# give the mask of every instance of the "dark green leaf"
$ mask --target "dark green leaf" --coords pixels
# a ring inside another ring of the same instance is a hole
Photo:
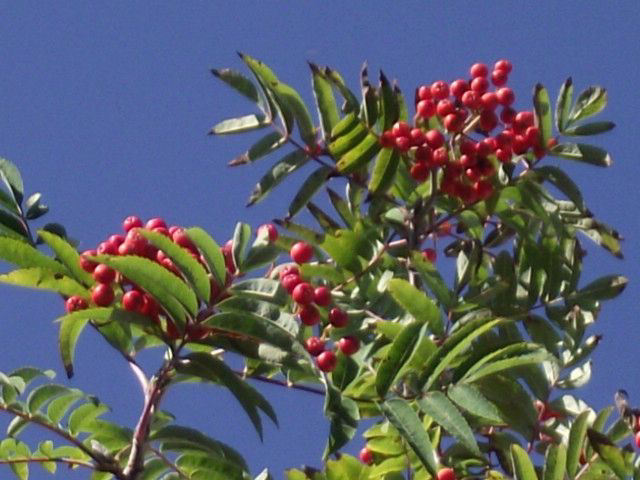
[[[0,209],[0,234],[12,237],[21,241],[29,237],[27,228],[21,219],[16,215],[10,212]]]
[[[322,166],[314,171],[303,183],[290,204],[288,212],[288,216],[291,217],[298,213],[303,208],[304,208],[309,201],[313,196],[322,186],[325,182],[329,174],[332,170],[328,167]]]
[[[4,158],[0,158],[0,177],[6,185],[11,191],[17,205],[21,205],[24,194],[24,187],[21,175],[17,167],[10,161]]]
[[[376,393],[382,398],[384,398],[388,390],[393,384],[398,374],[411,357],[421,337],[421,331],[423,326],[423,322],[413,322],[404,326],[400,332],[395,337],[390,347],[377,370],[376,377]]]
[[[18,266],[27,268],[32,267],[38,267],[56,273],[65,274],[69,273],[64,265],[45,255],[24,241],[0,236],[0,258],[8,262]]]
[[[540,132],[541,145],[546,146],[549,139],[552,138],[552,123],[550,101],[548,91],[541,84],[537,84],[535,88],[533,100],[536,117]]]
[[[404,399],[398,398],[394,398],[384,402],[380,406],[384,415],[389,421],[396,428],[412,449],[424,467],[431,475],[435,476],[438,469],[438,463],[436,457],[436,453],[418,415]]]
[[[563,135],[570,136],[585,136],[594,135],[606,132],[612,130],[615,126],[614,122],[604,121],[599,122],[595,122],[577,126],[566,129],[563,133]]]
[[[49,207],[41,203],[41,193],[37,192],[39,193],[35,193],[28,198],[25,203],[25,208],[26,212],[24,216],[29,220],[33,220],[38,218],[47,213],[49,209]]]
[[[238,222],[235,227],[232,239],[232,247],[231,251],[234,264],[238,270],[244,258],[245,251],[249,243],[251,235],[251,229],[249,225],[241,222]]]
[[[185,231],[190,239],[201,252],[207,264],[210,271],[219,285],[225,285],[226,281],[226,269],[224,257],[219,246],[211,236],[205,231],[198,227],[192,227]]]
[[[357,146],[348,152],[338,160],[337,167],[340,172],[345,173],[350,173],[366,165],[378,152],[381,148],[377,137],[369,133]]]
[[[412,254],[412,264],[419,272],[426,285],[441,305],[446,309],[452,308],[455,303],[454,293],[450,291],[434,264],[425,259],[423,255],[417,251]]]
[[[563,132],[568,122],[573,96],[573,90],[572,79],[570,76],[563,84],[557,97],[555,114],[556,126],[559,132]]]
[[[380,151],[375,162],[371,178],[368,187],[373,194],[384,193],[391,187],[395,179],[395,175],[401,158],[397,150],[385,148]]]
[[[322,209],[312,202],[307,202],[307,208],[312,215],[323,230],[330,232],[340,229],[341,225]]]
[[[611,156],[604,150],[598,147],[583,144],[569,143],[565,143],[556,145],[549,151],[551,155],[569,159],[602,167],[609,167],[612,163]]]
[[[261,278],[256,278],[235,283],[231,288],[232,293],[236,295],[252,297],[261,300],[282,306],[286,303],[289,298],[287,294],[276,280]]]
[[[394,300],[417,320],[428,325],[431,332],[439,335],[443,333],[444,326],[439,309],[432,300],[406,280],[398,278],[392,278],[388,284],[388,289]]]
[[[568,296],[567,300],[573,303],[585,299],[601,300],[612,299],[619,295],[625,289],[628,282],[628,278],[618,275],[607,275],[596,280]]]
[[[272,90],[279,101],[284,103],[292,113],[295,119],[299,129],[299,133],[306,145],[313,146],[316,144],[316,138],[315,129],[309,112],[301,97],[297,91],[288,85],[278,81],[279,82],[272,82],[267,87]]]
[[[262,115],[254,114],[250,114],[240,117],[227,119],[218,123],[210,130],[210,134],[220,135],[242,133],[266,127],[272,123]]]
[[[243,75],[237,72],[227,68],[218,70],[219,69],[211,69],[212,74],[236,90],[250,100],[257,103],[259,100],[258,92],[252,81]]]
[[[567,461],[567,472],[570,479],[574,478],[578,470],[580,457],[587,432],[588,425],[589,423],[590,411],[584,411],[578,415],[571,426],[568,440]]]
[[[452,386],[448,389],[447,394],[455,403],[466,411],[475,416],[495,424],[503,424],[504,422],[497,407],[485,397],[475,386],[462,383]]]
[[[38,235],[54,252],[57,258],[64,264],[75,279],[86,286],[91,286],[94,282],[92,276],[81,268],[79,261],[80,257],[76,249],[63,238],[50,232],[43,230],[38,230]]]
[[[349,90],[340,74],[336,71],[326,66],[324,70],[325,77],[338,89],[345,100],[345,105],[342,110],[346,113],[353,112],[357,112],[359,108],[359,103],[354,93]]]
[[[240,271],[244,272],[248,272],[266,265],[270,264],[275,261],[278,256],[281,252],[280,248],[273,244],[265,244],[263,245],[258,245],[251,247],[247,253],[246,257],[242,262],[240,266]]]
[[[73,362],[76,343],[82,331],[90,320],[85,316],[71,314],[62,318],[59,333],[59,347],[64,367],[69,378],[73,377]]]
[[[579,120],[597,114],[606,106],[607,100],[607,93],[604,88],[597,86],[591,86],[580,93],[571,111],[569,118],[569,123],[574,123]]]
[[[353,227],[356,221],[356,217],[351,211],[348,204],[338,193],[331,189],[327,187],[327,191],[330,200],[337,213],[338,213],[345,224],[349,227]]]
[[[535,469],[528,453],[523,448],[515,444],[511,446],[511,458],[513,466],[513,470],[515,475],[514,480],[538,480]]]
[[[441,392],[430,392],[417,401],[421,410],[432,418],[450,434],[475,455],[482,456],[472,430],[467,422],[455,405]]]
[[[567,451],[565,445],[561,444],[550,444],[545,455],[545,462],[543,472],[543,480],[563,480],[565,472]]]
[[[569,198],[580,210],[585,211],[586,207],[581,193],[578,186],[573,181],[564,171],[557,167],[548,165],[550,166],[537,167],[534,171],[544,179],[551,183]]]
[[[261,201],[278,185],[289,175],[307,163],[310,157],[302,150],[298,149],[290,153],[274,164],[260,180],[253,190],[246,206],[250,206]]]
[[[30,288],[42,289],[60,293],[65,296],[71,296],[75,295],[88,299],[89,295],[88,290],[71,278],[64,275],[39,268],[25,268],[23,269],[17,269],[5,274],[0,275],[0,282]]]
[[[230,161],[228,165],[235,166],[250,163],[274,151],[286,143],[286,138],[282,136],[279,132],[272,132],[267,134],[250,147],[248,151]]]
[[[615,445],[609,438],[593,429],[588,429],[587,432],[588,439],[591,446],[612,470],[613,470],[620,480],[626,480],[632,473],[632,467],[626,463],[622,450]]]
[[[314,95],[321,123],[324,139],[328,140],[332,130],[339,120],[339,112],[336,104],[331,85],[319,68],[314,63],[309,63],[312,73],[312,83]]]
[[[367,136],[368,132],[367,126],[360,121],[349,121],[348,126],[349,130],[343,132],[328,145],[329,151],[334,158],[339,158],[355,147]],[[340,122],[334,131],[338,131],[342,126],[343,122]],[[349,117],[345,117],[345,122]]]
[[[330,421],[330,425],[329,438],[323,456],[325,459],[332,453],[336,452],[351,440],[356,432],[358,424],[359,416],[358,408],[355,402],[349,398],[343,396],[339,390],[325,380],[326,392],[324,404],[324,414]]]
[[[399,108],[397,98],[389,81],[382,71],[380,71],[379,79],[380,81],[380,100],[381,106],[380,127],[382,131],[388,130],[399,120]]]

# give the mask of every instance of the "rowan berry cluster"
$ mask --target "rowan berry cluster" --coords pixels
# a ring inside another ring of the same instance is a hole
[[[166,253],[154,246],[140,232],[140,228],[164,235],[183,248],[204,265],[200,253],[183,228],[178,226],[168,226],[162,218],[151,218],[145,224],[137,216],[129,216],[123,220],[123,234],[113,234],[95,248],[82,252],[79,259],[81,268],[91,274],[96,283],[91,289],[90,303],[99,307],[107,307],[119,302],[123,309],[151,317],[155,322],[161,325],[159,317],[163,311],[152,296],[107,265],[95,262],[90,257],[103,254],[114,255],[132,255],[146,258],[156,262],[177,276],[181,276],[180,271]],[[84,297],[72,296],[67,299],[65,306],[68,313],[88,308],[90,304]],[[187,325],[187,336],[191,339],[201,339],[207,336],[209,331],[206,327],[193,322]],[[173,322],[167,319],[164,325],[165,332],[169,339],[174,340],[182,336]],[[211,280],[211,304],[215,303],[222,295],[222,290],[212,278]]]
[[[330,325],[336,328],[342,328],[348,325],[348,314],[337,306],[332,307],[332,296],[330,288],[325,285],[314,286],[303,279],[299,268],[295,265],[286,265],[279,272],[280,283],[287,291],[297,305],[297,314],[302,324],[308,326],[313,326],[319,324],[321,320],[321,314],[318,307],[328,309],[327,317]],[[338,360],[334,351],[327,349],[325,340],[317,335],[307,338],[305,344],[307,351],[316,358],[316,363],[319,369],[325,372],[331,372],[335,367]],[[307,263],[313,258],[313,248],[305,242],[297,242],[291,247],[290,252],[291,259],[298,265]],[[357,337],[348,335],[341,338],[337,344],[338,349],[345,355],[351,355],[359,351],[360,343]]]
[[[513,65],[507,60],[498,60],[491,73],[485,64],[476,63],[470,67],[470,79],[458,79],[450,83],[441,80],[417,88],[415,98],[416,113],[413,126],[401,120],[380,135],[380,144],[386,148],[393,148],[406,155],[410,162],[410,174],[418,182],[426,181],[431,173],[442,169],[441,192],[459,198],[467,204],[489,197],[494,191],[494,178],[500,163],[511,163],[516,156],[524,154],[531,150],[539,158],[544,155],[545,149],[551,145],[542,146],[539,128],[535,124],[535,117],[532,111],[516,111],[513,107],[515,95],[512,89],[506,86]]]

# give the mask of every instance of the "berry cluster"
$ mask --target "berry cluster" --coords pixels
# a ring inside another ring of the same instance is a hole
[[[437,81],[430,85],[422,85],[416,90],[414,126],[401,121],[380,135],[380,144],[386,148],[394,148],[408,156],[411,162],[410,174],[418,182],[424,182],[432,172],[443,169],[440,191],[469,203],[484,199],[491,195],[494,188],[492,180],[500,163],[510,163],[515,155],[522,155],[531,149],[538,158],[544,155],[546,146],[541,145],[539,128],[535,124],[535,115],[530,111],[516,111],[512,106],[515,100],[515,95],[512,89],[506,86],[513,65],[507,60],[499,60],[490,75],[486,64],[476,63],[470,67],[470,80],[458,79],[450,83]],[[483,138],[472,138],[471,133],[479,133]]]
[[[322,320],[318,307],[329,308],[328,315],[329,322],[333,327],[340,328],[345,327],[348,322],[348,316],[346,312],[338,307],[331,308],[332,299],[331,290],[326,285],[314,286],[302,278],[299,268],[295,265],[286,265],[279,271],[280,284],[287,290],[298,307],[297,314],[302,324],[308,326],[316,325]],[[336,367],[337,358],[334,351],[326,349],[326,341],[316,335],[307,339],[305,344],[308,352],[316,358],[316,363],[319,369],[325,372],[330,372]],[[290,248],[290,256],[297,265],[308,263],[313,256],[313,248],[305,242],[297,242]],[[341,338],[338,342],[338,348],[344,355],[351,355],[357,352],[361,346],[357,337],[349,335]]]
[[[161,325],[159,316],[164,312],[154,298],[107,265],[97,263],[89,257],[102,254],[117,255],[130,255],[144,257],[156,262],[177,276],[181,275],[179,270],[168,256],[164,252],[153,245],[138,231],[144,229],[164,235],[186,250],[196,259],[204,265],[200,253],[183,228],[176,226],[169,227],[162,218],[153,218],[144,223],[137,216],[129,216],[123,222],[124,234],[113,234],[94,249],[84,251],[80,256],[80,265],[82,269],[91,274],[96,283],[91,290],[91,304],[100,307],[108,307],[119,301],[123,309],[151,317],[156,322]],[[195,322],[187,324],[187,338],[194,340],[202,339],[209,334],[209,329]],[[65,306],[68,313],[88,308],[89,304],[83,297],[73,296],[67,299]],[[175,340],[182,336],[173,322],[167,320],[164,328],[168,339]],[[222,298],[222,288],[211,278],[211,304]]]

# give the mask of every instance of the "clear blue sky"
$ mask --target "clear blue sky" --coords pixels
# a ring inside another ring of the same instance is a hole
[[[561,82],[571,74],[578,89],[598,82],[609,89],[610,105],[602,116],[619,124],[616,130],[595,140],[611,152],[615,164],[608,170],[569,165],[594,212],[626,236],[622,263],[592,248],[585,262],[585,278],[619,271],[632,279],[623,297],[606,305],[594,330],[605,335],[595,356],[593,380],[581,392],[596,409],[611,403],[614,390],[624,386],[640,404],[637,366],[640,324],[637,320],[640,236],[637,206],[640,202],[637,122],[639,65],[638,56],[640,13],[636,0],[613,2],[375,2],[3,2],[0,23],[0,155],[20,165],[28,191],[41,191],[52,212],[44,219],[60,221],[87,249],[118,229],[125,215],[163,216],[173,223],[203,226],[224,243],[238,219],[256,225],[284,214],[293,190],[284,188],[253,209],[243,208],[249,192],[271,160],[265,159],[253,168],[228,169],[226,162],[249,145],[249,137],[211,138],[205,132],[224,117],[252,112],[251,106],[214,79],[208,71],[213,67],[243,68],[235,52],[246,52],[270,64],[281,78],[311,98],[307,60],[336,67],[355,89],[361,63],[367,59],[373,76],[380,67],[408,93],[419,83],[464,76],[472,62],[509,58],[515,66],[510,81],[518,95],[517,105],[527,107],[533,85],[540,80],[555,95]],[[164,404],[182,423],[195,425],[238,448],[248,458],[254,474],[269,465],[278,479],[285,467],[319,463],[327,428],[321,413],[321,398],[302,393],[263,388],[279,414],[280,430],[268,426],[261,445],[242,410],[219,388],[177,387]],[[58,297],[4,287],[0,288],[0,333],[4,339],[0,359],[0,372],[22,365],[54,366],[63,380],[52,320],[63,311]],[[77,375],[71,384],[95,393],[114,408],[114,417],[133,424],[142,400],[128,368],[93,335],[82,336],[77,353]],[[63,474],[61,478],[85,478],[87,473]],[[34,468],[33,478],[51,478]],[[356,438],[350,450],[360,449],[362,439]]]

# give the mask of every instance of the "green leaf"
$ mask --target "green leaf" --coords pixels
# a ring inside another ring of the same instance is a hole
[[[441,426],[451,435],[475,455],[482,456],[472,430],[467,422],[455,405],[441,392],[430,392],[422,398],[418,400],[418,404],[423,412],[433,418],[435,422]]]
[[[202,324],[212,327],[219,331],[238,335],[241,337],[251,339],[259,343],[267,343],[278,347],[287,352],[294,352],[304,356],[306,353],[303,346],[299,344],[295,337],[280,325],[266,318],[246,312],[231,311],[227,312],[218,313],[205,320]]]
[[[276,110],[281,116],[283,121],[286,125],[287,131],[290,132],[290,125],[292,121],[290,112],[286,112],[282,111],[282,106],[274,103],[275,99],[268,87],[271,83],[278,82],[278,78],[270,68],[262,62],[247,55],[238,52],[239,55],[252,72],[261,87],[264,97],[264,101],[259,97],[258,103],[261,109],[267,113],[270,118],[273,118],[273,111]]]
[[[22,269],[17,269],[5,274],[0,275],[0,282],[24,287],[54,291],[66,296],[71,296],[76,295],[88,299],[89,295],[87,289],[72,279],[64,275],[39,268],[26,268]]]
[[[64,367],[68,378],[73,377],[73,363],[75,348],[78,338],[89,321],[87,317],[79,314],[83,312],[76,312],[62,317],[59,333],[59,347]]]
[[[256,103],[259,101],[259,97],[257,89],[252,81],[240,73],[227,68],[223,69],[212,69],[211,73],[218,78],[236,90],[250,100]]]
[[[571,136],[585,136],[594,135],[606,132],[611,130],[615,127],[615,123],[607,121],[603,121],[599,122],[594,122],[581,125],[569,128],[564,131],[562,135]]]
[[[235,227],[232,239],[232,257],[235,265],[238,270],[243,260],[245,251],[249,243],[251,235],[251,227],[247,224],[240,222],[238,222]]]
[[[260,202],[277,186],[288,176],[306,164],[310,158],[303,150],[297,149],[287,155],[277,162],[267,171],[254,188],[248,200],[247,207]]]
[[[352,230],[342,229],[337,231],[332,234],[326,234],[321,246],[333,259],[339,267],[345,268],[352,272],[358,272],[362,270],[363,266],[363,262],[362,257],[368,257],[371,252],[371,239],[367,237],[367,232],[357,224]]]
[[[455,305],[456,301],[454,293],[450,291],[435,265],[425,259],[423,255],[419,252],[413,252],[411,259],[413,265],[420,274],[426,285],[441,305],[447,310],[451,309]]]
[[[174,274],[155,262],[148,259],[132,255],[120,256],[99,255],[92,258],[113,268],[134,283],[152,295],[167,312],[171,318],[180,325],[185,324],[185,315],[183,305],[191,315],[195,316],[197,312],[198,302],[195,294],[191,288]]]
[[[515,444],[510,447],[514,475],[515,473],[514,480],[538,480],[535,469],[527,452],[523,448]]]
[[[236,295],[254,298],[282,306],[284,306],[288,299],[288,294],[283,290],[278,281],[270,279],[260,278],[256,278],[235,283],[231,288],[231,292]]]
[[[209,303],[211,288],[209,278],[205,269],[186,249],[178,245],[165,235],[139,228],[138,232],[148,240],[152,244],[167,254],[192,286],[197,296],[206,303]]]
[[[620,480],[625,480],[633,473],[631,467],[626,464],[622,450],[615,445],[607,436],[600,433],[593,429],[588,429],[587,434],[591,447],[595,450],[605,463],[613,470]]]
[[[468,322],[453,332],[433,355],[427,361],[418,381],[418,386],[428,391],[442,373],[458,355],[467,349],[475,338],[508,320],[504,318],[498,318],[494,319],[481,317]]]
[[[21,205],[24,194],[24,187],[21,175],[17,167],[10,161],[4,158],[0,158],[0,177],[10,190],[17,206]]]
[[[607,101],[607,93],[605,89],[599,86],[591,86],[580,93],[569,115],[569,124],[574,123],[580,119],[595,115],[605,108]]]
[[[585,211],[586,207],[581,193],[578,186],[573,181],[570,176],[558,167],[547,165],[548,166],[539,167],[534,170],[537,175],[541,176],[544,180],[548,181],[566,195],[568,199],[572,201],[580,210]]]
[[[567,302],[575,303],[584,299],[597,300],[603,300],[612,299],[619,295],[626,287],[628,283],[628,279],[626,277],[618,275],[606,275],[595,280],[567,297]]]
[[[26,212],[24,216],[27,220],[34,220],[40,217],[48,212],[49,207],[41,203],[41,193],[38,192],[33,194],[29,197],[25,203],[25,208]]]
[[[301,97],[297,91],[290,86],[280,82],[273,82],[267,87],[273,91],[277,98],[287,106],[293,114],[299,129],[299,133],[306,145],[313,146],[316,144],[316,139],[315,128],[309,112]]]
[[[578,471],[579,467],[579,461],[587,431],[589,423],[590,411],[586,410],[578,415],[571,426],[568,440],[567,461],[566,465],[568,474],[570,479],[573,479]]]
[[[52,249],[59,261],[64,264],[75,279],[86,286],[91,286],[94,282],[92,276],[81,268],[79,262],[80,256],[74,247],[62,237],[42,229],[37,232],[39,237]]]
[[[288,218],[292,217],[297,214],[300,210],[306,206],[309,201],[322,186],[333,169],[323,166],[314,171],[303,183],[290,204],[288,212]]]
[[[338,110],[331,85],[319,68],[314,63],[309,63],[312,73],[312,83],[315,100],[320,119],[324,140],[328,139],[333,128],[340,120]]]
[[[450,387],[447,392],[449,398],[455,402],[460,407],[469,413],[475,416],[495,424],[505,424],[497,407],[484,396],[479,389],[472,385],[461,383]]]
[[[109,411],[109,409],[106,405],[99,403],[87,402],[74,409],[73,412],[69,415],[68,422],[68,428],[72,435],[76,435],[81,432],[92,432],[92,425],[95,419],[101,415]]]
[[[307,208],[318,224],[324,231],[331,232],[340,229],[341,225],[336,221],[327,213],[315,204],[312,202],[307,203]]]
[[[398,100],[389,81],[382,71],[380,71],[379,79],[380,83],[379,92],[380,90],[381,106],[380,127],[383,132],[391,128],[399,119],[399,111]]]
[[[572,104],[573,94],[573,89],[572,78],[570,77],[562,84],[556,103],[555,117],[557,130],[562,133],[568,123],[570,109]]]
[[[367,164],[378,152],[381,148],[377,137],[369,133],[356,147],[352,149],[339,159],[337,163],[338,170],[342,173],[351,173]]]
[[[47,411],[47,418],[54,424],[58,424],[72,406],[84,396],[82,392],[75,389],[66,394],[59,396],[50,402]]]
[[[395,179],[395,175],[400,161],[400,155],[396,149],[391,149],[385,148],[380,151],[375,162],[371,178],[368,187],[372,194],[384,193],[391,187]]]
[[[340,136],[334,136],[332,141],[328,147],[331,154],[334,158],[339,158],[355,147],[367,136],[368,132],[367,126],[355,117],[346,117],[334,128],[334,133],[341,131]],[[344,122],[349,122],[343,126]],[[346,129],[343,131],[340,129]]]
[[[221,384],[228,388],[245,410],[247,414],[250,418],[260,437],[262,440],[262,425],[258,410],[262,410],[277,426],[277,418],[273,409],[264,397],[250,385],[238,377],[231,368],[226,365],[226,363],[207,353],[191,353],[184,359],[188,362],[178,364],[177,371],[180,373],[199,377],[212,382]]]
[[[324,67],[324,73],[325,77],[337,88],[345,100],[345,104],[342,109],[346,113],[353,112],[357,112],[359,108],[359,104],[355,95],[347,86],[340,74],[336,71],[328,67]]]
[[[383,398],[396,379],[398,374],[409,360],[413,354],[414,350],[420,339],[423,323],[419,322],[413,322],[404,326],[394,339],[390,347],[377,370],[376,377],[376,391],[379,397]]]
[[[552,125],[550,101],[548,92],[539,82],[535,87],[533,100],[536,117],[540,132],[541,144],[542,146],[546,146],[549,139],[552,138]]]
[[[352,228],[356,221],[356,217],[349,207],[349,204],[336,192],[330,188],[327,188],[327,192],[332,205],[343,221],[348,227]]]
[[[272,132],[267,134],[250,147],[248,151],[236,157],[229,162],[229,166],[236,166],[254,162],[255,161],[274,151],[286,143],[286,137],[284,137],[278,132]]]
[[[72,391],[67,387],[56,384],[45,384],[37,387],[31,391],[26,401],[27,410],[32,414],[34,414],[40,410],[40,408],[44,406],[56,398],[61,395],[70,393]]]
[[[243,133],[268,126],[272,123],[262,115],[256,114],[250,114],[240,117],[227,119],[218,123],[210,130],[210,134],[221,135]]]
[[[210,271],[219,285],[225,285],[226,281],[226,269],[224,257],[219,246],[211,236],[205,231],[198,227],[193,227],[184,231],[196,246],[203,256]]]
[[[0,208],[0,235],[5,235],[21,241],[30,238],[25,224],[22,219],[15,215]]]
[[[551,155],[590,164],[601,167],[606,167],[611,166],[612,162],[611,156],[604,150],[598,147],[576,143],[565,143],[554,146],[549,152]]]
[[[329,438],[322,457],[325,459],[332,453],[336,452],[350,441],[356,432],[359,418],[359,413],[357,405],[353,400],[342,395],[338,389],[326,380],[323,375],[323,382],[325,383],[326,391],[325,399],[323,408],[325,416],[330,420]]]
[[[386,401],[380,405],[383,414],[398,431],[407,442],[422,464],[431,475],[436,476],[438,468],[436,453],[427,433],[424,429],[421,420],[405,399],[394,398]]]
[[[69,273],[64,265],[45,255],[24,241],[12,238],[0,236],[0,258],[8,262],[18,266],[27,268],[32,267],[39,267],[45,270],[48,270],[54,273],[65,274]]]
[[[438,335],[443,333],[444,327],[439,309],[432,300],[406,280],[398,278],[392,278],[388,284],[388,290],[395,301],[418,321],[424,323],[428,324],[430,331]]]
[[[563,480],[565,471],[567,451],[565,445],[561,444],[550,444],[545,455],[545,462],[543,470],[543,480]]]

